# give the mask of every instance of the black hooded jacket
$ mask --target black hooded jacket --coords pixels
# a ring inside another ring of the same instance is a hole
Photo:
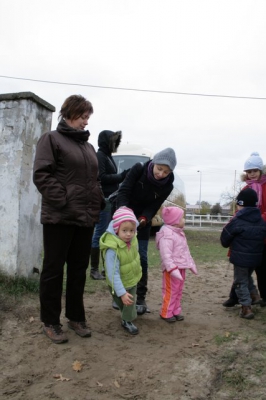
[[[235,214],[235,215],[223,229],[220,239],[223,247],[230,247],[230,262],[235,265],[242,267],[257,267],[261,264],[264,245],[264,240],[266,237],[266,224],[261,217],[260,210],[255,207],[245,207]]]
[[[98,140],[98,149],[97,154],[99,169],[99,176],[105,198],[109,196],[118,189],[119,185],[124,179],[128,171],[124,171],[118,174],[116,165],[111,154],[117,152],[117,149],[120,144],[122,136],[122,132],[120,131],[115,132],[107,130],[105,130],[99,133]]]

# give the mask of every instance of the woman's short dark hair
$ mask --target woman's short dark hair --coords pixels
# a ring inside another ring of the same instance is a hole
[[[89,113],[90,116],[93,112],[93,107],[91,103],[81,95],[70,95],[64,102],[61,108],[58,119],[64,118],[65,119],[73,120],[77,119],[83,115],[85,113]]]

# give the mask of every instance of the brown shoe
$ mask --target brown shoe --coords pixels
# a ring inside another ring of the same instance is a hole
[[[68,327],[73,330],[74,330],[76,334],[82,337],[91,337],[91,332],[87,326],[85,321],[80,322],[72,321],[68,321]]]
[[[240,312],[240,317],[242,318],[249,319],[253,319],[254,317],[254,315],[252,311],[250,306],[246,306],[242,305],[242,308]]]
[[[257,294],[250,294],[252,301],[252,305],[256,305],[261,303],[261,299],[259,295]]]
[[[58,324],[60,325],[44,325],[43,328],[43,333],[53,342],[57,344],[68,342],[68,339],[66,335],[62,330],[62,325]]]

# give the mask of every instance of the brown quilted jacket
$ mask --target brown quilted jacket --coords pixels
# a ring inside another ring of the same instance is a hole
[[[86,227],[92,227],[98,220],[100,211],[105,205],[104,198],[98,176],[98,163],[96,153],[93,146],[88,143],[89,131],[84,131],[76,130],[67,125],[64,120],[61,120],[56,130],[43,134],[37,144],[33,173],[33,181],[42,196],[41,224],[57,224],[76,225]]]

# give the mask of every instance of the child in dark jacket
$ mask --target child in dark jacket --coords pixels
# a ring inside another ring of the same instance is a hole
[[[248,319],[255,318],[251,308],[252,299],[250,295],[251,287],[253,283],[251,276],[255,268],[261,264],[264,245],[264,240],[266,237],[266,224],[261,215],[260,210],[256,207],[258,200],[257,193],[252,189],[248,188],[241,191],[238,195],[236,200],[237,206],[237,213],[223,229],[220,239],[223,247],[230,247],[230,261],[234,266],[234,281],[233,285],[239,302],[242,306],[240,314],[240,317]]]

